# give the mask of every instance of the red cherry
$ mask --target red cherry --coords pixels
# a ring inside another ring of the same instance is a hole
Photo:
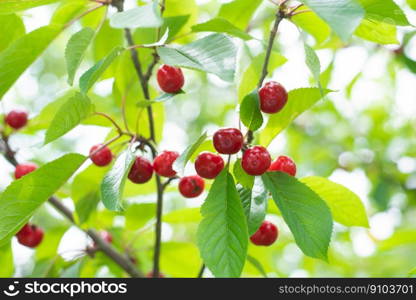
[[[168,177],[172,177],[176,175],[176,171],[174,171],[172,167],[174,162],[177,158],[179,155],[179,153],[172,151],[164,151],[154,159],[153,166],[154,169],[157,174],[161,176]]]
[[[241,164],[246,173],[250,175],[255,176],[261,175],[267,171],[270,166],[271,162],[271,158],[269,153],[268,153],[267,149],[261,146],[256,146],[252,148],[245,151],[243,155]]]
[[[148,278],[165,278],[165,275],[164,274],[159,272],[158,276],[154,276],[155,273],[152,271],[151,271],[147,273],[146,276]]]
[[[228,128],[224,129],[219,129],[214,135],[213,140],[214,146],[217,151],[222,154],[234,154],[241,150],[244,142],[244,138],[240,130],[233,128]]]
[[[204,178],[208,179],[212,179],[218,176],[221,171],[222,171],[224,167],[224,163],[223,158],[219,155],[207,152],[203,152],[205,153],[200,153],[195,162],[195,169],[198,175]]]
[[[26,112],[17,110],[13,110],[7,114],[5,118],[5,122],[11,127],[16,130],[20,129],[26,125],[28,121],[28,115]]]
[[[179,190],[182,195],[187,198],[194,198],[200,196],[204,189],[204,180],[200,177],[196,175],[192,176],[187,176],[180,179],[179,186]]]
[[[90,150],[89,154],[92,161],[96,166],[100,166],[101,167],[106,166],[110,164],[113,158],[111,150],[106,146],[103,147],[102,143],[97,145],[93,146]]]
[[[23,245],[31,248],[35,248],[41,243],[43,239],[44,233],[42,229],[34,225],[32,225],[26,224],[16,235],[17,238],[19,243]]]
[[[146,159],[143,157],[138,156],[132,166],[128,175],[128,177],[133,183],[140,184],[148,182],[152,177],[153,173],[153,167],[151,163]]]
[[[275,242],[278,237],[278,228],[272,223],[264,220],[260,227],[250,238],[251,242],[256,245],[261,246],[269,246]]]
[[[160,87],[164,92],[169,93],[177,93],[180,91],[184,84],[184,77],[181,69],[179,68],[167,65],[162,65],[159,69],[157,73],[157,80]]]
[[[297,170],[296,165],[292,159],[286,156],[279,156],[271,165],[268,171],[279,171],[284,172],[292,176],[295,176]]]
[[[19,179],[25,175],[34,171],[38,168],[36,164],[30,163],[26,163],[24,164],[20,164],[16,166],[14,174],[15,178],[15,179]]]
[[[283,109],[288,99],[288,95],[284,87],[280,83],[272,81],[265,84],[259,91],[260,104],[260,108],[264,113],[273,114],[278,112]]]

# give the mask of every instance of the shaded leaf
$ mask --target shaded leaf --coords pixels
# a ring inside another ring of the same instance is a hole
[[[240,111],[240,118],[242,122],[246,127],[252,131],[256,131],[256,130],[260,129],[263,123],[263,118],[262,114],[260,110],[260,102],[258,92],[259,91],[255,90],[246,96],[243,100],[241,104]]]
[[[241,160],[239,157],[235,163],[233,169],[233,173],[238,183],[240,183],[244,188],[248,189],[252,189],[254,183],[254,179],[255,177],[248,174],[244,171],[241,165]]]
[[[223,18],[215,18],[203,23],[202,23],[192,26],[192,31],[195,32],[213,32],[224,33],[240,38],[244,40],[250,40],[254,38],[248,34],[244,31],[235,26],[227,20]]]

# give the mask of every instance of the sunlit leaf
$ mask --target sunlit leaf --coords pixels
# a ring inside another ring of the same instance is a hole
[[[153,1],[152,3],[134,8],[121,12],[115,13],[110,19],[110,25],[115,28],[139,28],[137,27],[146,28],[152,28],[159,27],[163,24],[163,20],[160,14],[160,10],[158,6],[158,1]]]

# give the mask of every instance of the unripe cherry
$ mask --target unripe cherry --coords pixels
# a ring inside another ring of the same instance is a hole
[[[94,146],[90,149],[90,157],[93,163],[97,166],[102,167],[106,166],[110,164],[113,158],[113,156],[111,150],[106,146],[103,147],[102,143]]]
[[[128,177],[133,183],[140,184],[148,182],[152,177],[153,173],[153,167],[151,163],[145,158],[140,156],[138,156],[132,166],[129,172]]]
[[[218,176],[221,171],[223,170],[224,166],[224,162],[223,158],[219,155],[207,152],[202,152],[204,153],[199,154],[195,162],[195,169],[198,175],[204,178],[208,179],[212,179]]]
[[[44,235],[44,233],[42,229],[34,225],[32,225],[26,224],[16,235],[17,238],[19,243],[23,245],[31,248],[35,248],[42,242]]]
[[[234,154],[238,152],[242,149],[244,142],[244,138],[240,130],[235,128],[226,128],[218,130],[214,135],[213,140],[214,147],[217,151],[222,154]]]
[[[15,178],[15,179],[19,179],[25,175],[34,171],[38,168],[36,164],[32,163],[23,163],[25,164],[20,164],[16,166],[14,174]]]
[[[241,164],[244,171],[248,174],[254,176],[258,176],[263,174],[267,171],[270,166],[271,162],[271,158],[269,153],[266,148],[260,146],[256,146],[245,151],[243,155]]]
[[[184,77],[181,69],[179,68],[167,65],[162,65],[159,69],[157,73],[157,80],[160,87],[164,92],[169,93],[177,93],[180,91],[184,84]]]
[[[12,110],[7,114],[5,118],[5,122],[12,128],[17,130],[22,128],[27,124],[28,120],[28,115],[26,112],[18,110]]]
[[[280,83],[273,81],[267,83],[259,90],[260,108],[264,113],[273,114],[278,112],[283,109],[286,104],[288,99],[288,95],[284,87]]]
[[[279,156],[271,165],[268,171],[279,171],[284,172],[292,176],[295,176],[297,170],[296,165],[292,159],[286,156]]]
[[[154,159],[153,166],[154,170],[158,175],[170,178],[170,177],[174,177],[176,175],[176,171],[173,170],[173,164],[178,157],[179,157],[179,153],[174,151],[165,151],[160,154]]]
[[[268,221],[263,221],[263,222],[259,228],[250,238],[251,242],[256,245],[261,246],[269,246],[275,242],[278,237],[278,228],[272,223]]]
[[[195,175],[193,176],[187,176],[180,179],[179,184],[179,190],[182,195],[187,198],[193,198],[197,197],[203,193],[205,184],[204,181],[200,176]]]

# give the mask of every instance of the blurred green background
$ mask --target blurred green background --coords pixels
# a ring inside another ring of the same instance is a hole
[[[267,248],[250,245],[248,255],[256,259],[246,263],[242,276],[261,277],[265,273],[271,277],[368,277],[408,276],[416,265],[416,116],[416,44],[412,29],[400,28],[397,33],[398,45],[380,45],[354,37],[345,45],[320,23],[314,23],[319,31],[315,36],[305,35],[292,23],[285,20],[280,26],[275,53],[271,63],[276,70],[267,78],[279,81],[289,90],[314,85],[304,59],[301,37],[313,44],[322,62],[322,84],[335,91],[299,118],[267,147],[274,156],[289,155],[297,162],[299,177],[314,175],[327,177],[352,189],[364,202],[370,221],[370,228],[351,228],[335,225],[327,263],[304,256],[295,244],[292,235],[272,204],[267,218],[278,225],[281,235],[275,244]],[[250,20],[243,17],[232,21],[255,38],[249,41],[234,39],[239,48],[237,80],[234,84],[226,83],[215,76],[184,69],[186,80],[183,94],[165,103],[154,105],[160,150],[175,150],[180,152],[206,130],[211,134],[221,126],[238,126],[237,106],[242,97],[253,88],[259,76],[261,58],[275,8],[268,0],[261,3]],[[22,107],[30,112],[31,122],[25,130],[11,137],[11,145],[18,150],[18,161],[32,161],[42,164],[71,151],[87,154],[90,147],[112,134],[110,124],[105,120],[94,117],[52,144],[41,147],[44,132],[60,104],[71,91],[67,83],[64,50],[69,37],[83,26],[98,27],[104,12],[102,8],[66,30],[31,67],[5,96],[2,104],[3,112]],[[87,213],[77,216],[84,222],[83,226],[108,230],[114,235],[114,245],[135,259],[140,269],[147,273],[152,267],[155,188],[154,182],[139,186],[128,183],[125,190],[126,214],[117,214],[104,209],[99,202],[99,184],[106,170],[87,165],[58,194],[70,208],[88,205]],[[82,232],[72,227],[46,203],[34,216],[33,221],[45,229],[46,235],[42,245],[35,251],[22,247],[14,240],[11,249],[5,247],[0,253],[0,276],[126,276],[120,268],[99,252],[93,260],[82,251],[89,242]],[[204,198],[183,199],[174,184],[168,190],[164,206],[161,270],[168,277],[196,277],[202,263],[195,242],[195,233],[200,219],[199,208]],[[120,100],[126,96],[129,121],[134,127],[137,114],[135,103],[142,98],[128,53],[124,53],[95,86],[91,97],[98,111],[105,111],[121,121]],[[187,34],[192,25],[208,20],[217,14],[224,1],[196,0],[168,0],[165,16],[180,27],[170,31],[175,43],[184,44],[206,34]],[[117,45],[124,45],[122,31],[111,28],[106,20],[80,68],[85,71]],[[64,3],[31,9],[20,14],[27,32],[49,23],[57,8],[64,12]],[[5,188],[12,180],[13,167],[1,158],[0,188]],[[138,29],[134,34],[137,44],[155,42],[154,29]],[[416,12],[410,7],[414,2],[396,1],[405,11],[410,22],[415,23]],[[145,65],[151,60],[151,50],[141,49],[140,53]],[[144,113],[138,129],[146,135],[146,122]],[[132,85],[127,95],[120,92],[120,85]],[[256,137],[257,141],[268,140],[266,132]],[[152,97],[159,93],[153,78]],[[209,142],[203,144],[200,150],[213,149]],[[195,173],[190,163],[187,174]],[[77,2],[85,6],[86,1],[70,1]]]

